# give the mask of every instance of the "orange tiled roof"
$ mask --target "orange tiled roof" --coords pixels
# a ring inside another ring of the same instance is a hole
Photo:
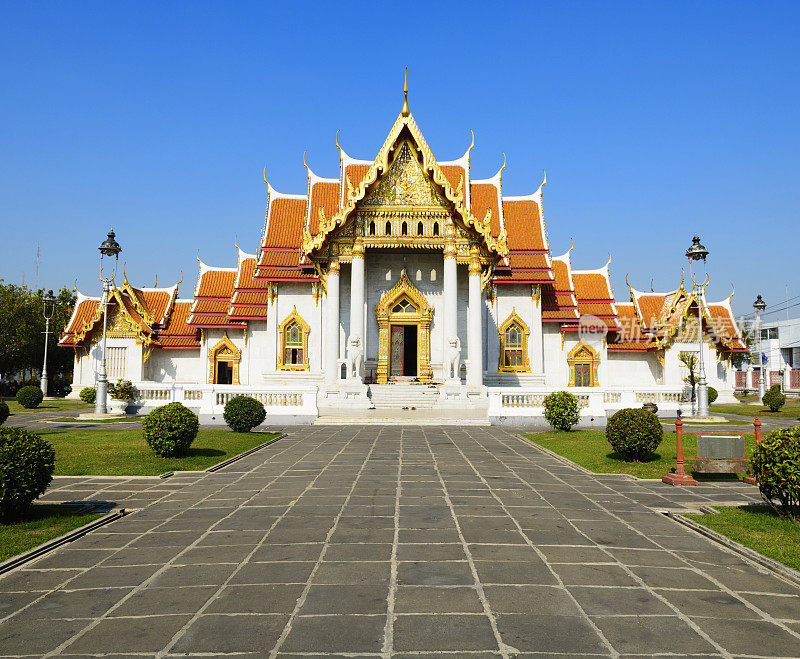
[[[501,220],[498,202],[498,189],[493,183],[470,183],[470,193],[471,213],[477,219],[482,221],[486,215],[487,211],[491,211],[491,221],[490,228],[491,234],[495,237],[499,235],[501,228]]]
[[[326,217],[329,218],[336,214],[339,208],[340,190],[339,182],[317,181],[312,184],[311,189],[311,202],[309,206],[309,232],[313,235],[318,234],[319,222],[319,212],[321,208],[324,212]]]
[[[462,166],[454,165],[440,165],[443,174],[454,191],[461,187],[462,193],[466,192],[464,187],[465,175],[465,170]]]
[[[579,320],[577,301],[571,280],[571,275],[568,254],[566,256],[553,259],[552,264],[554,279],[552,283],[542,285],[542,317],[544,322],[567,322]]]
[[[262,246],[299,248],[301,240],[302,228],[306,217],[307,203],[306,199],[279,197],[270,202],[267,232]]]

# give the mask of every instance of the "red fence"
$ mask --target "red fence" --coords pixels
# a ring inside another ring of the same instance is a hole
[[[780,371],[770,371],[769,376],[769,380],[770,386],[777,384],[780,385],[782,384],[781,379],[781,375]]]
[[[742,389],[746,387],[746,371],[736,371],[735,376],[735,384],[736,388]]]
[[[755,370],[751,372],[752,388],[757,388],[759,387],[760,377],[760,372]]]
[[[794,369],[790,371],[790,389],[796,390],[800,389],[800,369]]]

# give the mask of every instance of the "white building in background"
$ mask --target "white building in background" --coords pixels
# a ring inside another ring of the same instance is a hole
[[[746,389],[757,390],[760,376],[759,348],[765,357],[764,369],[768,376],[767,385],[780,384],[785,391],[800,392],[800,318],[763,322],[760,331],[761,343],[755,340],[750,364],[736,373],[736,389]]]
[[[627,301],[615,301],[609,278],[609,263],[590,271],[574,268],[570,251],[554,257],[545,228],[542,206],[543,186],[526,196],[503,195],[501,170],[487,179],[472,178],[469,149],[457,160],[436,161],[406,104],[374,160],[356,160],[339,148],[339,175],[324,179],[307,168],[308,189],[302,194],[280,194],[269,185],[266,216],[255,254],[237,248],[230,268],[201,264],[192,297],[179,298],[179,283],[167,288],[139,288],[126,279],[113,289],[108,314],[108,377],[131,379],[139,390],[138,404],[151,407],[174,399],[197,409],[205,420],[218,420],[223,405],[232,395],[247,393],[264,401],[273,422],[308,422],[350,410],[389,407],[461,411],[462,418],[504,423],[529,423],[541,419],[543,398],[551,391],[567,389],[578,395],[587,422],[601,423],[613,410],[653,402],[670,414],[688,400],[680,353],[697,352],[698,304],[703,313],[703,354],[709,384],[730,400],[735,386],[731,356],[745,350],[728,299],[713,304],[680,286],[666,294],[629,289]],[[73,395],[96,382],[103,314],[98,298],[81,295],[60,344],[75,350]]]

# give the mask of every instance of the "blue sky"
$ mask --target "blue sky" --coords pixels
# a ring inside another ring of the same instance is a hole
[[[98,287],[96,246],[114,226],[130,279],[139,285],[172,284],[183,270],[182,296],[190,296],[197,272],[196,250],[208,264],[234,265],[234,235],[244,250],[255,252],[264,214],[263,166],[273,187],[284,192],[305,192],[304,149],[311,169],[324,177],[338,174],[335,131],[347,153],[373,159],[402,105],[403,68],[409,66],[410,107],[438,160],[461,156],[474,129],[473,178],[493,176],[507,153],[504,192],[513,195],[535,191],[546,168],[545,216],[553,253],[564,253],[574,238],[573,267],[599,268],[612,252],[612,281],[618,300],[628,300],[625,276],[639,289],[667,290],[676,287],[695,230],[709,249],[710,298],[725,298],[735,282],[734,310],[747,314],[758,291],[775,310],[786,296],[799,296],[800,136],[798,129],[800,49],[798,3],[704,2],[354,3],[64,3],[4,3],[0,34],[0,214],[4,238],[0,253],[0,279],[34,284],[37,242],[40,250],[39,286],[73,286],[94,293]]]

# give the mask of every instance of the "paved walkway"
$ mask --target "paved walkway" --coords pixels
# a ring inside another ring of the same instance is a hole
[[[141,510],[0,578],[0,655],[7,656],[177,655],[306,656],[636,656],[664,653],[703,656],[800,656],[800,588],[749,564],[652,509],[691,506],[708,500],[748,501],[754,489],[739,485],[678,489],[621,478],[587,475],[518,439],[502,428],[316,427],[292,431],[288,437],[216,473],[163,480],[134,479],[108,484],[112,479],[58,479],[50,498],[114,498],[140,502]]]

